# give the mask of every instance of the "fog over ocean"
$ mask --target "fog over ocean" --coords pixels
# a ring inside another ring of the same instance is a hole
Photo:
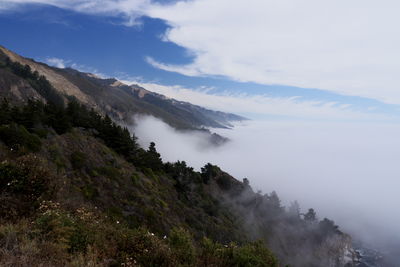
[[[400,215],[397,211],[400,201],[398,176],[400,169],[398,162],[400,155],[400,126],[390,124],[352,123],[285,121],[249,121],[232,129],[211,129],[232,140],[221,147],[205,146],[205,135],[193,132],[184,133],[176,131],[164,123],[152,117],[140,117],[134,130],[142,146],[147,147],[152,140],[165,161],[185,160],[188,164],[198,170],[208,162],[219,166],[239,180],[245,177],[250,178],[250,183],[255,191],[260,190],[265,194],[275,190],[285,206],[295,200],[299,201],[303,212],[312,207],[315,208],[320,219],[327,217],[335,221],[342,230],[353,234],[355,239],[360,239],[377,246],[383,245],[400,240],[398,228],[400,224]]]

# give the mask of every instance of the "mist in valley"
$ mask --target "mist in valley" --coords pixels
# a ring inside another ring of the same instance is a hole
[[[230,142],[218,147],[212,146],[207,142],[207,135],[196,132],[179,132],[157,119],[148,116],[135,118],[137,123],[133,130],[144,148],[153,140],[164,161],[183,160],[198,170],[208,162],[215,164],[238,179],[248,178],[254,191],[261,190],[263,194],[276,190],[284,206],[295,200],[299,201],[303,213],[312,207],[316,210],[320,220],[326,217],[335,221],[343,231],[352,234],[354,239],[359,239],[374,247],[385,249],[400,240],[400,232],[397,227],[400,223],[400,214],[398,210],[400,199],[398,192],[400,167],[398,160],[400,156],[400,126],[382,123],[347,123],[283,120],[248,121],[237,125],[232,129],[211,129],[221,135],[229,138]]]

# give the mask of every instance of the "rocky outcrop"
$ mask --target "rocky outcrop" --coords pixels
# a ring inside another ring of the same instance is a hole
[[[91,97],[85,94],[76,86],[63,76],[59,74],[51,68],[45,64],[39,63],[29,59],[20,56],[1,46],[0,47],[0,53],[8,57],[12,62],[18,62],[23,65],[29,65],[32,71],[37,71],[40,75],[44,75],[46,78],[61,95],[73,96],[77,98],[79,101],[92,107],[96,107],[96,103],[91,99]]]
[[[37,91],[33,89],[29,83],[10,72],[0,68],[0,98],[6,98],[10,101],[14,103],[26,103],[30,99],[40,100],[45,102],[45,100]]]

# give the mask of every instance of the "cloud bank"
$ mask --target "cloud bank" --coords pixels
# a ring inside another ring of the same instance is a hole
[[[357,238],[372,242],[376,246],[391,239],[400,240],[398,229],[400,222],[400,216],[397,211],[400,198],[398,191],[400,184],[398,177],[400,170],[398,159],[400,155],[400,126],[388,124],[378,126],[370,123],[319,123],[283,121],[253,121],[244,126],[238,126],[233,130],[218,130],[219,133],[230,138],[231,142],[219,148],[204,149],[204,136],[196,133],[184,133],[178,132],[162,122],[152,117],[144,117],[139,119],[134,131],[143,147],[148,147],[150,141],[155,141],[157,149],[165,161],[185,160],[190,166],[194,166],[198,170],[210,161],[240,180],[245,177],[249,178],[253,189],[268,193],[275,190],[286,204],[294,200],[299,200],[303,211],[311,207],[315,208],[321,219],[326,216],[336,221],[342,229],[351,233]]]
[[[373,113],[373,107],[361,109],[354,106],[348,103],[342,103],[330,101],[310,100],[300,96],[284,97],[274,97],[266,95],[251,95],[244,93],[231,93],[227,91],[222,93],[217,94],[213,93],[213,88],[206,88],[192,89],[179,86],[169,86],[153,83],[123,81],[128,84],[137,84],[149,90],[181,101],[185,101],[211,109],[234,113],[239,113],[244,115],[249,114],[250,116],[261,117],[289,118],[319,120],[338,120],[351,121],[355,120],[362,121],[381,121],[393,119],[390,116],[377,113]]]

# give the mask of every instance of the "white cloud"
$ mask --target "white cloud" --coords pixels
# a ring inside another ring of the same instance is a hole
[[[67,60],[55,57],[50,57],[43,60],[39,58],[38,61],[42,61],[47,64],[58,68],[66,68],[68,67],[77,70],[81,72],[94,74],[95,75],[101,78],[110,78],[110,76],[103,73],[102,73],[95,68],[80,64],[72,62],[71,60]]]
[[[145,14],[145,10],[150,6],[151,0],[3,0],[0,4],[0,9],[15,9],[22,6],[24,4],[38,4],[49,5],[65,9],[74,10],[74,11],[89,14],[96,14],[108,16],[122,16],[125,20],[125,24],[129,26],[135,25],[135,19]]]
[[[201,1],[181,1],[169,6],[155,6],[148,10],[150,16],[166,20],[172,27],[163,38],[190,50],[195,56],[194,63],[187,65],[170,65],[152,61],[153,65],[166,70],[179,72],[188,75],[223,75],[239,81],[250,81],[262,84],[281,84],[311,88],[325,89],[336,93],[374,98],[389,103],[400,104],[400,54],[398,50],[400,43],[400,31],[397,26],[400,22],[400,17],[396,14],[400,7],[400,2],[391,0],[378,1],[370,0],[343,0],[331,1],[309,0],[286,0],[282,1],[272,0],[203,0]]]
[[[137,84],[151,91],[159,93],[178,100],[185,101],[211,109],[235,113],[251,113],[261,115],[272,115],[312,119],[335,120],[386,120],[390,118],[376,113],[359,111],[351,105],[346,103],[342,103],[306,100],[301,97],[274,97],[266,95],[250,95],[243,93],[233,93],[227,92],[216,94],[212,92],[212,88],[201,88],[197,90],[190,89],[180,86],[169,86],[152,83],[147,83],[139,82]],[[130,84],[135,82],[123,81]]]
[[[161,69],[172,72],[177,72],[183,74],[187,76],[204,76],[205,74],[198,70],[193,66],[176,66],[162,63],[155,60],[151,57],[146,57],[146,62],[153,66],[153,67]]]
[[[54,57],[50,57],[52,58],[48,58],[44,61],[49,65],[52,66],[59,68],[65,68],[66,66],[66,62],[62,59]]]
[[[400,7],[400,2],[393,0],[352,0],[321,1],[317,0],[251,0],[206,0],[178,1],[168,5],[161,5],[147,0],[5,0],[1,5],[4,10],[12,4],[31,3],[42,3],[86,13],[120,17],[125,19],[126,25],[136,25],[138,17],[144,15],[165,20],[171,27],[162,39],[179,44],[195,56],[194,63],[186,65],[171,65],[148,58],[149,62],[159,68],[188,75],[222,75],[238,81],[250,81],[262,84],[279,84],[322,89],[342,94],[359,96],[376,99],[387,103],[400,104],[400,74],[400,54],[398,50],[400,43],[399,25],[400,21],[397,11]]]

